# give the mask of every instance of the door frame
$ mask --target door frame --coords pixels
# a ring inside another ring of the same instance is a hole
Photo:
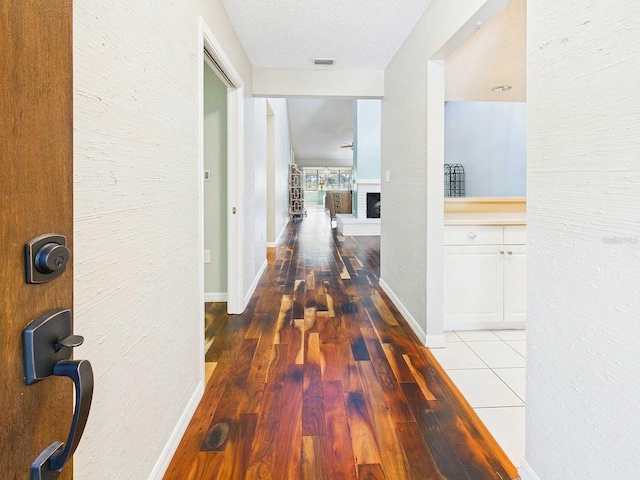
[[[199,162],[198,166],[199,182],[199,279],[201,304],[205,304],[204,263],[204,77],[205,49],[214,59],[226,78],[220,78],[227,86],[227,238],[227,310],[229,314],[239,314],[245,309],[244,298],[242,293],[244,256],[242,247],[244,238],[244,212],[243,208],[244,184],[244,83],[212,32],[202,17],[199,17],[198,75],[199,89]],[[204,349],[204,337],[201,342],[201,348]]]
[[[426,211],[427,225],[426,270],[425,274],[426,284],[426,318],[425,345],[430,348],[446,348],[446,341],[444,335],[444,181],[445,103],[445,59],[476,32],[478,22],[483,24],[489,21],[508,5],[509,0],[485,0],[470,18],[466,19],[449,38],[442,38],[443,42],[438,50],[427,59],[427,69],[426,102],[428,106],[427,113],[427,200]]]

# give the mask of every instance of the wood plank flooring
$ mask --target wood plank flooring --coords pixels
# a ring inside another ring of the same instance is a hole
[[[211,375],[202,400],[165,475],[165,479],[195,480],[262,479],[373,479],[504,480],[516,478],[515,470],[498,448],[474,422],[426,348],[422,347],[402,316],[379,287],[379,237],[341,237],[332,232],[325,211],[310,209],[307,219],[289,224],[286,237],[269,258],[269,267],[244,314],[230,317],[222,312],[220,304],[208,304],[206,332],[210,346],[205,358]]]

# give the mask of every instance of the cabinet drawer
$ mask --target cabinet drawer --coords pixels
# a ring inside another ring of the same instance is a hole
[[[445,226],[444,231],[444,246],[467,245],[496,245],[503,244],[503,226]]]
[[[504,243],[512,245],[526,245],[527,243],[526,226],[520,225],[515,226],[504,226]]]

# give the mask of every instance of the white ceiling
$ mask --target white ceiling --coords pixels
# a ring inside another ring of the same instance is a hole
[[[527,4],[526,0],[511,0],[510,4],[501,12],[483,26],[461,46],[446,59],[445,66],[446,89],[445,98],[452,101],[495,101],[526,102],[526,52]],[[493,92],[491,88],[505,84],[513,87],[510,91],[498,93]]]
[[[253,66],[261,68],[324,68],[347,69],[384,69],[429,5],[432,0],[405,0],[399,1],[379,0],[274,0],[266,2],[262,0],[221,0]],[[333,58],[337,60],[334,67],[313,67],[310,58]]]
[[[289,99],[288,104],[292,134],[292,141],[296,158],[303,159],[325,159],[351,161],[353,152],[351,149],[341,149],[340,146],[345,143],[351,143],[353,139],[353,101],[341,99]]]

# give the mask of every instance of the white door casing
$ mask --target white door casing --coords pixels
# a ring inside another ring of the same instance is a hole
[[[199,23],[200,34],[199,63],[199,90],[200,94],[199,109],[199,180],[200,250],[199,267],[201,300],[204,305],[204,129],[204,74],[205,48],[224,75],[220,75],[221,80],[227,85],[227,189],[228,193],[227,200],[228,211],[227,216],[227,288],[228,314],[239,314],[244,310],[243,281],[242,269],[244,264],[243,253],[243,241],[244,211],[242,202],[244,190],[244,83],[213,34],[201,17]]]

